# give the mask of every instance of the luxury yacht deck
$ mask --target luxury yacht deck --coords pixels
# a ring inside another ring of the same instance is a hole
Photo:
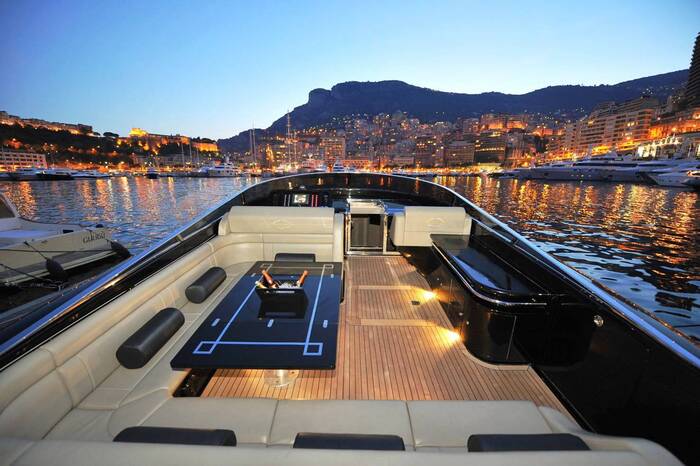
[[[438,301],[429,292],[429,285],[402,256],[352,256],[345,261],[346,287],[345,300],[341,307],[339,343],[336,369],[332,371],[316,370],[300,371],[299,377],[291,384],[283,388],[275,388],[265,383],[262,370],[217,370],[202,394],[203,397],[261,397],[283,399],[410,400],[530,400],[538,405],[552,407],[563,412],[567,411],[536,373],[527,366],[502,367],[488,366],[470,357],[450,329],[450,324]]]

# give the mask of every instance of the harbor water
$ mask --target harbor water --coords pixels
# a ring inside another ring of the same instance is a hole
[[[534,241],[540,248],[700,342],[700,195],[692,191],[639,184],[527,181],[508,179],[439,177],[435,180],[463,195]],[[257,179],[239,178],[162,178],[156,179],[119,177],[110,179],[58,181],[0,182],[0,189],[17,207],[23,217],[43,222],[101,224],[112,229],[114,238],[134,252],[139,252],[204,212],[232,196]]]

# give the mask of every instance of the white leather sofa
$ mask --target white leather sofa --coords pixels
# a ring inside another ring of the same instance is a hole
[[[261,260],[273,260],[277,253],[314,253],[318,262],[325,261],[343,262],[343,253],[344,217],[342,213],[335,214],[333,208],[325,207],[301,207],[233,206],[219,224],[219,237],[215,243],[224,245],[245,243],[247,247],[254,248]],[[221,253],[225,254],[230,249],[235,252],[235,248],[225,248]]]
[[[390,238],[395,246],[422,247],[428,247],[432,245],[431,234],[441,234],[464,235],[469,234],[471,227],[471,219],[462,207],[440,207],[406,206],[403,212],[396,212],[390,228]]]

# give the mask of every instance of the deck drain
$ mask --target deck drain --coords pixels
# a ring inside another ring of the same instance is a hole
[[[417,306],[421,304],[420,301],[414,300],[412,300],[411,303],[412,305]]]

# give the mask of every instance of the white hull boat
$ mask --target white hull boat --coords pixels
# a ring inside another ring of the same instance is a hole
[[[21,218],[16,209],[4,195],[0,195],[0,285],[15,285],[49,276],[54,279],[65,280],[66,271],[105,259],[116,254],[128,257],[128,250],[111,240],[111,232],[106,228],[99,226],[88,228],[79,225],[40,223]]]
[[[224,163],[224,164],[216,166],[205,167],[204,169],[207,177],[213,178],[232,177],[236,177],[241,175],[240,171],[232,164],[228,163]]]
[[[100,172],[96,170],[88,170],[86,171],[79,171],[73,174],[73,178],[78,179],[92,179],[109,178],[110,176],[109,174]]]

